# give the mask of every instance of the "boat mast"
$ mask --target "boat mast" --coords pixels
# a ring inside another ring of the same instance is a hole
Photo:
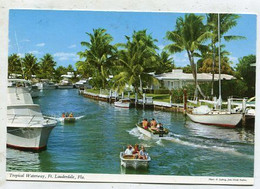
[[[20,54],[20,50],[17,38],[16,31],[15,32],[15,38],[18,52],[19,56]],[[24,79],[24,71],[22,61],[20,61],[21,66],[22,76]]]
[[[219,108],[221,109],[222,100],[221,97],[221,61],[220,54],[221,50],[220,47],[221,49],[220,45],[221,43],[220,39],[221,41],[220,32],[220,15],[218,12],[218,42],[219,50],[218,48],[219,63]]]

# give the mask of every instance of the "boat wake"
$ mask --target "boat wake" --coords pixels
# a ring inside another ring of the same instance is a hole
[[[250,159],[254,159],[254,156],[252,155],[245,154],[237,151],[235,148],[229,147],[218,146],[214,145],[202,144],[197,144],[183,139],[181,138],[186,138],[185,136],[172,133],[169,133],[170,136],[161,138],[155,142],[157,145],[164,146],[163,141],[164,140],[168,141],[182,145],[203,149],[207,149],[219,152],[228,153],[232,155],[240,156],[242,157],[246,157]],[[128,133],[134,136],[139,138],[138,139],[146,140],[150,140],[151,138],[144,136],[143,134],[139,132],[137,128],[134,128],[130,130],[129,129]],[[202,142],[204,141],[199,141]]]
[[[228,147],[214,146],[200,144],[196,144],[191,142],[182,140],[178,138],[172,137],[165,137],[162,139],[169,141],[183,145],[190,146],[196,148],[205,149],[209,149],[215,151],[221,152],[228,153],[233,155],[246,157],[250,159],[254,159],[254,156],[238,152],[238,151],[233,148]]]
[[[134,136],[139,138],[137,139],[145,140],[149,140],[149,138],[144,135],[143,134],[139,132],[137,128],[132,128],[134,129],[128,130],[129,134],[133,135]]]
[[[62,122],[63,120],[63,118],[61,117],[56,117],[48,116],[44,116],[44,117],[49,119],[53,119],[59,122]],[[77,120],[79,120],[85,117],[86,116],[78,116],[74,118]]]

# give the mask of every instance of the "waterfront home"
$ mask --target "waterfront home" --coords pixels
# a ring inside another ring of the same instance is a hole
[[[164,73],[157,75],[154,76],[159,80],[160,80],[164,87],[170,90],[175,89],[181,88],[189,84],[193,84],[194,83],[194,79],[192,73],[183,73],[183,70],[181,69],[173,69],[172,72]],[[197,73],[197,78],[199,83],[210,82],[212,81],[212,74],[210,73]],[[226,74],[221,74],[221,80],[229,80],[236,79],[234,76]],[[219,74],[215,74],[214,80],[217,81],[219,80]]]

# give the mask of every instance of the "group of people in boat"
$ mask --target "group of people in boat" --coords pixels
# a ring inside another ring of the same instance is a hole
[[[157,123],[157,122],[154,118],[149,122],[146,118],[144,119],[143,119],[142,123],[142,127],[147,130],[149,128],[152,130],[157,131],[161,131],[163,130],[163,126],[162,123]]]
[[[71,111],[70,115],[67,111],[67,113],[62,113],[62,118],[68,117],[72,117],[70,118],[74,117],[73,113]]]
[[[135,144],[134,147],[132,145],[128,145],[127,149],[125,150],[124,155],[129,156],[131,156],[136,159],[147,159],[148,157],[148,155],[144,147],[145,146],[141,146],[141,149],[139,149],[139,145],[137,144]]]

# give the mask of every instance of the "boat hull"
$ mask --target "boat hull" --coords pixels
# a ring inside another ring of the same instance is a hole
[[[142,128],[142,127],[137,124],[136,125],[137,129],[138,127],[139,132],[147,136],[147,137],[154,138],[160,138],[169,136],[168,133],[164,133],[160,135],[159,134],[155,134],[147,130]]]
[[[73,123],[77,120],[76,119],[75,117],[64,117],[66,118],[62,118],[62,121],[65,123]]]
[[[52,130],[55,126],[56,125],[49,125],[51,126],[35,127],[31,127],[33,126],[27,127],[7,127],[7,146],[13,148],[24,150],[34,150],[32,151],[42,150],[46,148],[49,136]]]
[[[58,89],[71,89],[75,87],[72,85],[58,85]]]
[[[114,102],[115,107],[126,108],[130,108],[130,103],[128,102],[124,103],[120,102]]]
[[[121,166],[122,166],[126,168],[127,168],[131,167],[135,169],[142,168],[148,168],[149,164],[149,163],[151,160],[151,159],[149,156],[147,160],[141,159],[130,158],[128,159],[129,158],[124,158],[124,154],[122,151],[120,154]]]
[[[191,114],[187,113],[187,114],[192,121],[194,122],[203,124],[208,125],[213,125],[227,127],[235,127],[240,122],[242,118],[242,114]]]

